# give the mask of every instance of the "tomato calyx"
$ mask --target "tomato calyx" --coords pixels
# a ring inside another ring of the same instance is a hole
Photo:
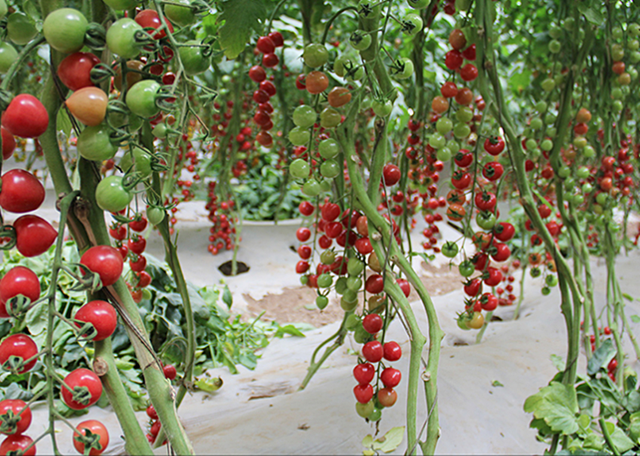
[[[17,355],[10,355],[6,361],[2,364],[2,368],[7,371],[17,375],[22,373],[32,368],[28,365],[31,363],[37,358],[37,354],[30,358],[25,359],[21,356]]]
[[[23,412],[25,412],[28,410],[25,406],[19,413],[15,413],[13,409],[8,409],[4,414],[0,415],[0,433],[5,434],[15,434],[17,430],[18,424],[22,419]]]
[[[100,451],[104,449],[100,443],[101,435],[93,432],[88,428],[83,428],[81,432],[74,433],[74,441],[84,445],[85,454],[89,454],[89,450],[94,449]],[[87,387],[82,387],[84,388],[88,391]]]
[[[85,33],[84,44],[89,48],[96,51],[101,51],[105,48],[106,44],[106,31],[104,27],[100,24],[93,22],[89,23],[88,27]]]

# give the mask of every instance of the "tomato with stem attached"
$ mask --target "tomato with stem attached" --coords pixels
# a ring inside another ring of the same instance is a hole
[[[130,18],[122,18],[111,24],[106,35],[106,42],[110,51],[124,59],[133,59],[140,53],[145,43],[138,41],[137,36],[144,33],[144,29],[134,20]]]
[[[96,403],[100,398],[103,389],[102,384],[98,376],[91,370],[84,368],[77,368],[66,376],[64,380],[65,385],[61,385],[61,394],[63,402],[70,408],[74,410],[79,410],[84,409]]]
[[[31,95],[27,94],[20,94],[12,100],[2,115],[2,126],[6,128],[11,134],[24,138],[34,138],[43,134],[47,129],[49,122],[49,117],[46,109],[38,99]]]
[[[18,434],[23,434],[30,426],[32,419],[32,414],[31,410],[23,400],[17,399],[7,399],[0,401],[0,432],[7,435]]]
[[[87,420],[78,424],[76,428],[82,437],[75,433],[73,439],[74,448],[81,454],[87,454],[86,449],[88,444],[90,448],[88,454],[90,456],[97,456],[102,454],[107,449],[109,442],[109,434],[104,424],[97,420]]]
[[[126,208],[131,202],[133,198],[133,194],[123,185],[123,176],[112,175],[103,179],[96,187],[95,195],[97,204],[102,210],[110,212],[118,212]]]
[[[88,337],[94,341],[99,341],[111,336],[115,330],[117,325],[117,313],[111,304],[105,301],[99,300],[95,300],[89,302],[81,307],[76,313],[74,317],[75,320],[93,325],[93,330],[86,334],[82,334],[83,337]],[[76,326],[80,328],[83,324],[76,322]]]
[[[15,454],[15,455],[19,454],[22,456],[36,456],[36,445],[29,446],[33,444],[33,440],[29,436],[22,434],[14,434],[6,437],[0,445],[0,454],[4,455]]]
[[[41,182],[32,174],[26,170],[18,169],[13,169],[6,172],[2,177],[2,184],[0,192],[0,206],[7,211],[15,213],[23,213],[32,211],[38,209],[44,200],[45,196],[45,191]]]
[[[6,303],[12,298],[16,296],[21,295],[29,299],[32,303],[39,299],[41,291],[38,276],[30,269],[24,266],[16,266],[7,271],[0,281],[0,318],[9,318],[6,308]]]
[[[14,371],[14,373],[19,374],[27,372],[36,364],[38,351],[37,347],[32,338],[24,334],[13,334],[4,339],[0,345],[0,364],[6,370]]]
[[[85,16],[78,10],[71,8],[60,8],[48,14],[43,23],[43,34],[48,44],[54,49],[63,53],[70,53],[78,51],[84,46],[85,35],[88,29],[89,24]]]
[[[74,91],[87,87],[95,86],[90,76],[92,68],[101,62],[99,58],[92,53],[82,52],[75,52],[62,60],[58,66],[57,71],[58,76],[63,84],[71,90]]]
[[[90,248],[81,257],[80,263],[86,266],[91,271],[99,275],[103,286],[109,286],[115,283],[121,275],[123,268],[123,260],[119,252],[114,247],[103,245],[99,245]]]
[[[78,151],[82,157],[88,160],[102,161],[110,159],[114,157],[118,149],[117,145],[111,138],[112,129],[104,122],[98,125],[85,128],[78,137],[77,144]]]
[[[83,124],[89,126],[96,126],[101,124],[106,115],[108,100],[107,94],[99,88],[91,86],[82,88],[77,90],[67,99],[65,103],[70,112]]]

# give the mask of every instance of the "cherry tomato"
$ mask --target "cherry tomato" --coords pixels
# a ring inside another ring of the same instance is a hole
[[[156,104],[156,96],[161,86],[160,84],[153,80],[149,79],[139,82],[129,89],[126,96],[126,103],[128,108],[136,115],[145,118],[151,118],[156,116],[160,111]]]
[[[109,49],[114,53],[125,59],[133,59],[139,54],[144,44],[136,41],[135,37],[137,32],[144,32],[144,29],[134,20],[130,18],[122,18],[113,23],[109,28],[106,35],[106,42]]]
[[[29,436],[22,434],[14,434],[6,437],[0,446],[0,454],[4,455],[13,454],[19,454],[23,456],[36,456],[36,446],[34,445],[27,450],[26,449],[34,442]]]
[[[45,19],[43,23],[43,34],[48,44],[57,51],[64,53],[70,53],[78,51],[84,46],[85,35],[89,26],[88,22],[84,15],[78,10],[71,8],[61,8],[50,13]]]
[[[10,68],[12,64],[16,61],[18,57],[18,53],[16,49],[10,44],[6,42],[2,42],[4,43],[0,43],[0,73],[6,73]]]
[[[150,9],[146,9],[141,11],[136,15],[134,20],[142,27],[146,29],[157,29],[162,26],[162,22],[158,14],[155,10]],[[163,28],[164,29],[153,34],[153,38],[157,40],[163,38],[167,36],[167,31]],[[173,33],[174,30],[172,24],[167,20],[167,25],[170,33]]]
[[[130,259],[129,262],[130,268],[135,272],[143,272],[146,267],[147,262],[146,259],[143,255],[139,255],[136,259]]]
[[[20,358],[24,364],[15,370],[15,373],[20,374],[27,372],[37,363],[37,358],[34,357],[39,353],[36,345],[32,338],[24,334],[14,334],[4,339],[0,345],[0,365],[2,365],[5,370],[10,370],[9,362],[13,359]]]
[[[10,299],[18,295],[22,295],[28,298],[33,302],[39,299],[41,290],[39,280],[36,274],[29,268],[22,266],[15,266],[4,275],[0,281],[0,318],[9,318],[6,308],[6,302]]]
[[[370,341],[365,344],[362,349],[362,354],[364,358],[368,361],[372,363],[378,362],[382,359],[383,355],[383,348],[382,344],[378,341]]]
[[[2,175],[2,184],[0,194],[0,206],[7,211],[17,213],[29,212],[38,209],[44,200],[45,195],[45,191],[43,186],[39,180],[29,172],[21,169],[13,169]]]
[[[150,419],[155,420],[159,419],[158,418],[157,412],[152,404],[151,404],[147,407],[146,412]]]
[[[397,400],[397,395],[396,391],[391,388],[383,388],[378,391],[377,398],[379,403],[384,407],[390,407],[394,405]]]
[[[7,435],[18,434],[23,434],[30,426],[32,419],[32,415],[31,410],[24,401],[17,399],[6,399],[0,402],[0,432]]]
[[[126,208],[131,202],[134,195],[124,188],[122,176],[112,175],[103,179],[96,187],[96,191],[95,195],[97,204],[102,210],[110,212],[118,212]]]
[[[313,71],[306,75],[305,81],[306,89],[309,93],[314,94],[318,94],[324,92],[328,88],[329,84],[329,79],[323,72],[319,71]]]
[[[389,186],[393,186],[399,181],[401,177],[401,173],[399,167],[393,164],[389,163],[384,166],[383,171],[383,177],[385,185]]]
[[[47,129],[49,122],[49,117],[45,108],[39,100],[31,95],[27,94],[22,94],[15,97],[10,103],[2,115],[2,125],[13,135],[25,138],[34,138],[43,134]]]
[[[68,56],[58,65],[57,74],[63,84],[71,90],[75,91],[85,87],[90,87],[94,86],[90,76],[91,69],[100,62],[100,59],[92,53],[77,52]]]
[[[499,241],[506,242],[513,238],[515,233],[515,229],[513,225],[507,222],[498,222],[494,227],[494,235]]]
[[[16,248],[21,254],[27,257],[31,257],[39,255],[47,251],[54,242],[57,236],[57,231],[53,228],[49,222],[35,215],[24,215],[17,219],[13,225],[16,231]]]
[[[354,389],[354,394],[358,402],[363,404],[369,402],[373,396],[373,387],[369,384],[358,384]]]
[[[64,382],[72,391],[61,385],[61,394],[63,402],[70,408],[76,410],[84,409],[96,403],[100,398],[103,389],[102,384],[98,376],[91,370],[84,368],[77,368],[65,377]]]
[[[202,43],[196,40],[192,40],[184,43],[179,49],[179,55],[185,71],[186,75],[193,75],[201,73],[205,71],[209,68],[210,64],[209,58],[202,54],[205,48],[201,47]]]
[[[89,302],[81,307],[73,317],[81,322],[90,323],[94,326],[94,336],[90,338],[95,341],[103,340],[112,335],[116,328],[117,324],[117,313],[111,304],[105,301],[99,300],[95,300]],[[76,322],[76,326],[80,328],[82,324]],[[87,337],[92,334],[83,334],[83,337]]]
[[[171,365],[166,365],[164,366],[163,367],[163,372],[166,379],[170,380],[170,381],[175,379],[177,375],[177,371],[175,366]]]
[[[167,18],[172,22],[180,26],[187,26],[193,23],[195,19],[195,15],[193,9],[192,10],[190,0],[178,0],[173,2],[170,4],[165,4],[164,8],[164,12]]]
[[[105,118],[108,100],[107,94],[98,87],[85,87],[76,91],[67,99],[65,103],[71,113],[83,124],[89,126],[96,126],[102,123]]]
[[[384,386],[388,388],[392,388],[396,386],[400,383],[401,377],[401,372],[394,368],[389,367],[384,369],[380,375],[380,379],[384,385]]]
[[[485,151],[491,155],[496,156],[500,154],[505,148],[505,143],[503,139],[499,137],[491,137],[486,139],[484,143],[484,147]]]
[[[365,385],[370,383],[373,379],[375,375],[376,369],[372,364],[368,363],[361,363],[354,367],[353,374],[356,380],[361,385]]]
[[[8,16],[6,25],[7,37],[14,43],[18,45],[25,45],[35,37],[38,33],[34,21],[27,15],[19,12],[15,12]]]
[[[122,273],[123,267],[123,260],[119,252],[114,247],[103,245],[100,245],[89,248],[82,256],[80,262],[93,272],[99,274],[103,286],[109,286],[116,282]]]
[[[381,317],[377,313],[372,313],[365,316],[362,323],[365,330],[370,334],[376,334],[382,329],[383,325],[383,321]]]
[[[88,160],[103,161],[113,158],[118,150],[118,146],[112,141],[110,135],[112,131],[105,122],[95,126],[91,126],[84,129],[78,137],[77,146],[78,151],[82,157]]]
[[[0,127],[1,134],[2,140],[2,152],[3,160],[7,160],[11,157],[16,146],[16,141],[12,134],[4,127]]]
[[[107,449],[109,442],[109,435],[107,429],[100,421],[94,420],[87,420],[78,424],[76,428],[82,435],[86,436],[90,432],[92,440],[94,438],[98,441],[92,443],[88,454],[91,456],[97,456],[103,453]],[[86,446],[81,437],[74,433],[73,441],[75,449],[81,454],[87,454],[85,451]]]

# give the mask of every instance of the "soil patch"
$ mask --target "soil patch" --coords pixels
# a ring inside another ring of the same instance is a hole
[[[423,262],[421,263],[422,271],[422,281],[430,295],[435,296],[446,294],[453,291],[461,289],[462,285],[462,278],[456,267],[449,267],[449,265],[443,265],[439,267]],[[415,299],[418,299],[416,294]],[[412,294],[416,292],[413,290]]]

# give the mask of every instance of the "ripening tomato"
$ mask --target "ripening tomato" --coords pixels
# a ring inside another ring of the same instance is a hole
[[[309,93],[314,94],[318,94],[324,92],[328,88],[329,84],[329,79],[323,72],[319,71],[313,71],[306,75],[305,82],[306,88]]]
[[[24,138],[34,138],[43,134],[47,129],[49,122],[49,117],[47,111],[40,101],[32,95],[26,94],[20,94],[12,100],[2,115],[2,126],[6,128],[11,134]]]
[[[89,433],[98,436],[98,441],[94,443],[94,444],[89,451],[89,456],[97,456],[103,453],[109,445],[109,435],[107,429],[100,421],[94,420],[86,420],[77,425],[76,428],[81,434],[85,436]],[[85,444],[78,435],[74,433],[73,441],[75,449],[81,454],[86,454],[85,449]]]
[[[37,347],[32,338],[24,334],[14,334],[4,339],[0,345],[0,364],[6,370],[14,371],[11,367],[9,363],[17,358],[21,359],[23,364],[15,368],[15,374],[21,374],[27,372],[36,364],[38,351]]]
[[[80,263],[86,266],[91,271],[99,275],[103,286],[109,286],[116,282],[122,273],[123,265],[123,260],[119,252],[114,247],[103,245],[99,245],[90,248],[82,255]]]
[[[30,426],[32,419],[32,412],[25,402],[19,399],[5,399],[0,402],[0,432],[8,435],[24,433]]]
[[[391,388],[383,388],[378,391],[377,398],[379,403],[384,407],[390,407],[394,405],[397,400],[397,395],[396,391]]]
[[[100,63],[100,59],[92,53],[76,52],[62,60],[58,66],[57,73],[62,83],[72,91],[76,91],[85,87],[90,87],[94,86],[90,76],[93,67]]]
[[[50,223],[38,216],[34,215],[24,215],[17,219],[13,225],[16,231],[16,246],[18,251],[23,255],[27,257],[33,257],[41,254],[48,250],[54,242],[58,234],[56,230],[52,227]]]
[[[158,14],[155,10],[150,9],[146,9],[141,11],[136,15],[134,20],[142,27],[146,29],[152,29],[156,30],[162,27],[162,22]],[[152,35],[154,39],[158,40],[167,36],[167,31],[163,28],[161,31],[157,32]],[[172,24],[167,20],[168,31],[172,34],[174,30]]]
[[[35,302],[40,296],[40,284],[37,275],[29,268],[22,266],[16,266],[4,274],[0,282],[0,318],[9,318],[6,308],[7,301],[15,296],[22,295],[28,298],[31,302]]]
[[[71,113],[83,124],[89,126],[96,126],[102,123],[105,117],[108,101],[108,95],[98,87],[85,87],[76,91],[67,99],[65,103]]]
[[[88,337],[95,334],[91,339],[95,341],[103,340],[112,335],[116,328],[117,324],[117,313],[111,304],[105,301],[99,300],[95,300],[89,302],[81,307],[75,314],[74,319],[78,320],[85,323],[92,323],[94,330],[89,334],[82,334],[83,337]],[[75,322],[76,326],[80,328],[82,324]]]
[[[63,402],[70,408],[74,410],[79,410],[84,409],[96,403],[100,398],[103,389],[102,384],[98,376],[91,370],[84,368],[78,368],[67,375],[64,380],[65,385],[61,386],[61,394]],[[72,390],[70,392],[66,385]]]
[[[45,196],[45,191],[41,182],[29,172],[21,169],[13,169],[2,175],[2,184],[0,194],[0,206],[7,211],[17,213],[23,213],[32,211],[38,209],[44,200]]]

